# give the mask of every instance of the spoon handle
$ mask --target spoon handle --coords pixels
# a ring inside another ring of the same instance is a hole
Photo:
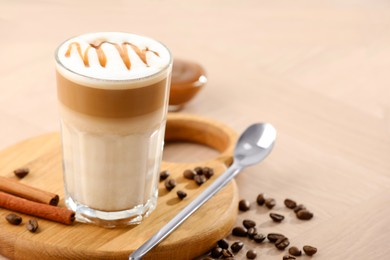
[[[140,247],[136,250],[129,256],[129,260],[137,260],[142,259],[143,256],[158,244],[165,238],[181,224],[194,212],[207,201],[215,194],[234,178],[242,168],[242,167],[237,164],[234,163],[220,176],[207,188],[163,227],[148,240]]]

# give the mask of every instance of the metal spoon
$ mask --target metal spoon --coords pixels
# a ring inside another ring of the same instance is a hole
[[[222,188],[231,180],[243,169],[248,166],[258,163],[265,159],[272,150],[276,137],[276,130],[272,125],[265,123],[260,123],[249,126],[240,136],[234,151],[234,159],[232,165],[206,189],[162,228],[140,247],[129,256],[129,260],[135,260],[142,259],[143,256],[158,244],[172,232],[194,212]]]

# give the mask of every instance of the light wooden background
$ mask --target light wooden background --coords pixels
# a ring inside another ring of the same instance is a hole
[[[206,69],[210,78],[207,86],[182,112],[206,116],[224,122],[239,132],[252,122],[265,121],[274,124],[278,131],[278,139],[274,152],[264,163],[245,170],[236,180],[240,190],[240,197],[254,201],[259,192],[278,199],[275,211],[285,213],[287,218],[283,223],[275,225],[267,218],[268,211],[255,205],[249,213],[239,214],[237,223],[246,218],[256,219],[262,233],[274,231],[286,234],[294,245],[312,244],[320,249],[313,259],[388,259],[390,255],[390,13],[390,2],[386,0],[333,0],[329,1],[307,0],[247,0],[243,1],[223,0],[200,0],[194,1],[166,0],[129,1],[27,0],[0,0],[0,149],[27,138],[58,130],[53,53],[59,43],[70,36],[93,31],[126,31],[155,37],[169,46],[175,56],[200,62]],[[315,218],[308,222],[297,221],[281,204],[287,196],[304,204],[315,213]],[[257,246],[248,242],[245,249],[256,248],[260,259],[282,259],[283,253],[267,245]],[[178,155],[170,149],[169,160],[191,160]],[[194,150],[194,159],[202,159],[205,153]]]

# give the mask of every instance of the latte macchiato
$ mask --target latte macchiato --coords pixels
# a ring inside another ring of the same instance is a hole
[[[158,176],[160,166],[165,128],[172,59],[168,49],[160,43],[152,39],[136,35],[116,32],[102,32],[83,35],[67,40],[56,51],[57,85],[61,125],[65,190],[67,206],[76,211],[76,217],[81,221],[91,222],[110,227],[126,224],[138,223],[156,207]]]

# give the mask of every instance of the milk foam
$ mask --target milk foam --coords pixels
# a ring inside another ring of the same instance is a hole
[[[57,70],[66,77],[80,83],[87,83],[92,80],[96,79],[105,80],[102,84],[102,88],[110,87],[107,81],[117,81],[115,82],[109,82],[114,85],[118,85],[118,82],[125,80],[136,80],[140,83],[146,78],[149,85],[154,77],[158,80],[165,76],[164,72],[171,62],[171,57],[167,48],[162,44],[152,39],[145,37],[132,34],[117,32],[99,32],[78,36],[66,41],[58,48],[56,57],[57,61]],[[106,63],[102,67],[98,54],[99,50],[105,57]],[[127,68],[123,56],[127,56],[131,64],[131,68]],[[131,87],[141,87],[142,84],[136,84]],[[142,52],[145,56],[143,61],[143,57],[137,50]],[[100,50],[95,49],[100,45]],[[87,59],[89,64],[84,64]],[[96,81],[92,84],[96,87]],[[121,47],[123,52],[121,58]]]

